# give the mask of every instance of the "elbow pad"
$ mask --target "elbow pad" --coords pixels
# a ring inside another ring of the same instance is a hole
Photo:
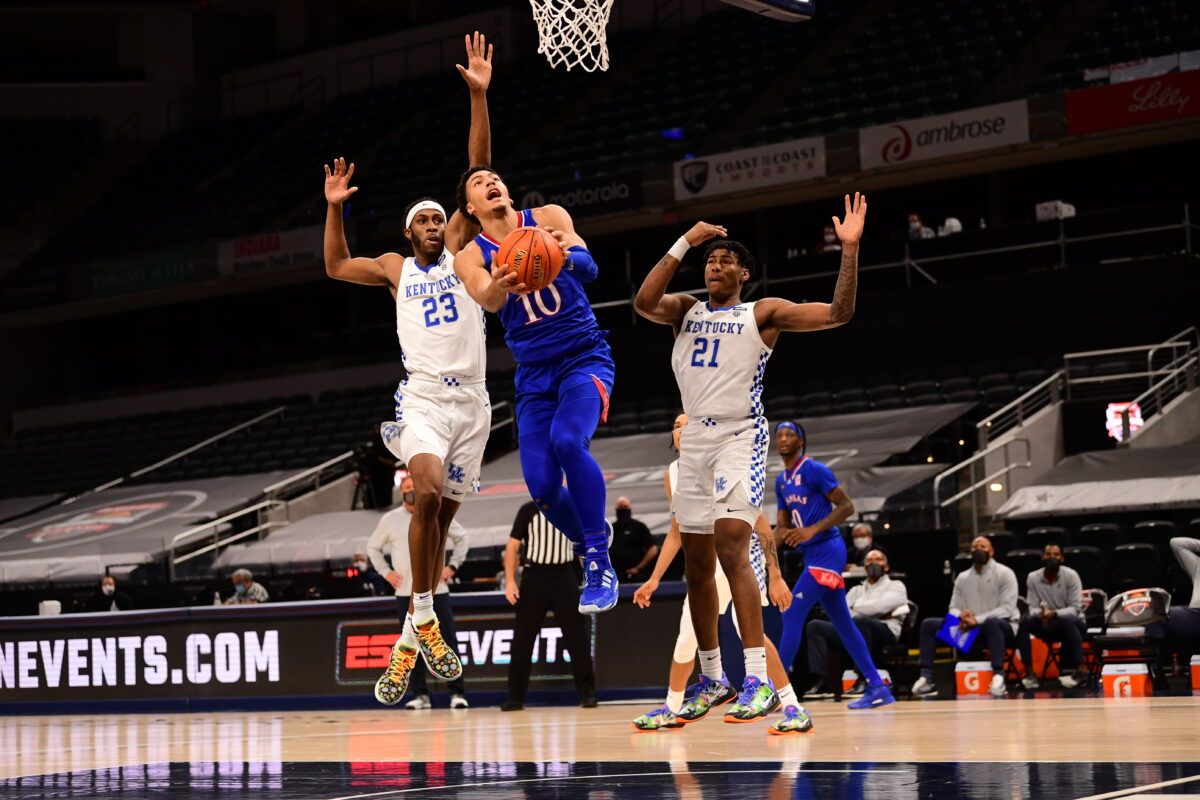
[[[583,283],[594,281],[598,275],[598,266],[588,249],[578,245],[568,247],[568,258],[563,267],[572,272],[575,277]]]

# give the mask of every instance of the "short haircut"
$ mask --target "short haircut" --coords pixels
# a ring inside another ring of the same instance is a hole
[[[232,578],[244,578],[247,580],[253,581],[253,573],[249,570],[245,568],[239,568],[232,573]]]
[[[860,528],[865,528],[867,533],[873,536],[873,526],[869,522],[863,521],[859,521],[853,525],[852,529],[852,533]]]
[[[458,209],[462,214],[473,222],[479,224],[478,218],[467,211],[467,183],[474,174],[485,171],[491,172],[495,174],[503,181],[499,174],[491,166],[483,165],[473,165],[466,170],[461,176],[456,189],[456,204]]]
[[[406,206],[401,217],[402,220],[407,220],[409,214],[414,207],[423,202],[434,202],[440,205],[440,201],[433,197],[429,196],[423,196],[415,199]]]
[[[725,250],[733,254],[739,265],[749,273],[750,277],[754,277],[756,266],[756,260],[746,246],[738,241],[725,239],[715,239],[705,249],[702,259],[705,263],[713,252],[719,250]]]

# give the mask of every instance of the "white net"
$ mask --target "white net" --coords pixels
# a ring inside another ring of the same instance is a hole
[[[614,0],[530,0],[539,35],[538,53],[543,53],[552,67],[563,65],[569,70],[577,66],[589,72],[608,69],[608,53],[606,41],[606,28]]]

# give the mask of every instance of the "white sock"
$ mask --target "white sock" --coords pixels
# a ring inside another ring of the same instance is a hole
[[[798,697],[790,683],[782,689],[777,691],[781,701],[781,708],[785,708],[790,705],[799,706]]]
[[[436,618],[433,609],[433,594],[431,590],[430,592],[414,593],[413,598],[414,604],[413,619],[414,625],[423,625],[435,619]]]
[[[761,682],[767,682],[766,655],[765,647],[744,648],[745,662],[745,671],[747,675],[757,677]]]
[[[666,705],[668,709],[674,713],[678,714],[681,709],[685,692],[679,691],[669,690],[666,699]]]
[[[700,650],[699,653],[701,669],[701,673],[712,680],[720,681],[723,673],[721,660],[720,647],[710,650]]]
[[[413,618],[411,613],[406,615],[401,637],[400,642],[406,647],[416,649],[418,645],[413,624]]]

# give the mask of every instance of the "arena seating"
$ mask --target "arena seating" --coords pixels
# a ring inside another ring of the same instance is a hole
[[[100,150],[101,132],[99,121],[95,119],[6,119],[0,120],[0,169],[8,188],[0,197],[0,218],[11,220],[19,213],[27,211],[41,199],[52,195],[61,189],[72,173],[97,156]]]

